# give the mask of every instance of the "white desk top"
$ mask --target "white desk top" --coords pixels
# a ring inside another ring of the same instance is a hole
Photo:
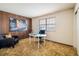
[[[38,34],[30,33],[29,36],[41,37],[39,36],[43,37],[47,35],[45,34]]]

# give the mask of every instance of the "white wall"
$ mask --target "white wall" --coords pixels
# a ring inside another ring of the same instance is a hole
[[[77,23],[77,51],[79,56],[79,9],[77,13],[77,19],[76,17]]]
[[[79,8],[79,4],[76,4],[76,6],[75,6],[75,11],[74,12],[76,12],[77,11],[77,14],[73,16],[75,16],[75,24],[74,25],[75,25],[75,34],[74,35],[76,35],[74,36],[75,37],[73,42],[75,43],[74,46],[77,48],[77,52],[79,56],[79,9],[78,8]],[[76,36],[76,37],[75,36]]]
[[[73,25],[73,45],[76,49],[77,47],[77,14],[75,14],[76,11],[78,6],[76,4],[74,8],[74,11],[73,16],[74,14],[73,18],[74,16]]]
[[[70,45],[73,45],[73,9],[69,9],[65,10],[58,12],[53,13],[46,15],[34,18],[32,18],[33,22],[32,20],[32,26],[33,32],[38,32],[39,30],[39,19],[40,19],[51,16],[52,17],[56,17],[56,31],[55,32],[51,31],[53,32],[47,32],[48,37],[47,35],[48,40],[50,40],[62,43]]]

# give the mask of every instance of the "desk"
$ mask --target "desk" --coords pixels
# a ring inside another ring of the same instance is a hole
[[[34,42],[36,37],[38,38],[38,49],[40,45],[39,39],[40,40],[39,36],[40,37],[44,37],[44,46],[45,44],[45,40],[46,34],[35,34],[31,33],[30,35],[29,33],[29,40],[30,42],[28,43],[31,43],[31,37],[34,37]]]

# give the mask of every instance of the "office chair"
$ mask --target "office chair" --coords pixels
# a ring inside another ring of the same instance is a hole
[[[41,30],[40,29],[39,34],[45,34],[45,30]],[[43,37],[39,37],[40,41],[40,43],[44,42],[42,41]]]

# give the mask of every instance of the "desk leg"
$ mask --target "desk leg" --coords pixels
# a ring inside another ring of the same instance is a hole
[[[36,38],[34,36],[33,40],[34,38],[34,47],[35,45],[35,40]]]
[[[29,36],[29,44],[31,44],[31,36]]]
[[[38,36],[38,49],[40,45],[39,40],[40,40]]]
[[[44,47],[45,45],[46,42],[45,41],[45,36],[44,39]]]
[[[34,36],[34,41],[35,43],[35,39],[36,39]]]

